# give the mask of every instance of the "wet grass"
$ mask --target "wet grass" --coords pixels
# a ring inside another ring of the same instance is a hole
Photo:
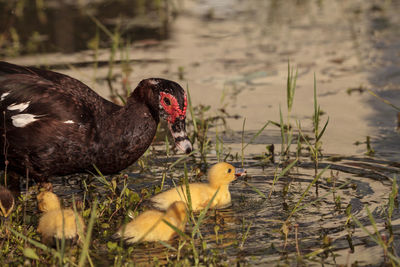
[[[210,202],[206,209],[199,213],[192,213],[190,204],[188,210],[189,220],[186,231],[182,232],[177,229],[178,237],[171,242],[147,243],[128,246],[121,241],[112,241],[111,236],[121,224],[125,223],[147,208],[141,204],[167,186],[182,184],[187,186],[189,182],[203,177],[208,163],[224,160],[255,170],[254,166],[266,165],[261,156],[253,160],[245,152],[246,147],[257,139],[270,123],[269,121],[246,142],[244,135],[245,120],[243,120],[240,155],[232,155],[230,151],[224,148],[223,136],[218,131],[210,138],[210,129],[214,129],[224,119],[208,115],[209,108],[193,107],[189,92],[189,111],[192,119],[188,123],[192,140],[196,149],[191,155],[178,157],[170,151],[170,143],[167,137],[163,146],[151,147],[134,167],[134,172],[142,173],[143,177],[155,175],[160,184],[155,184],[138,187],[133,184],[139,178],[129,179],[129,173],[112,176],[104,176],[99,172],[91,175],[92,179],[83,179],[83,188],[81,193],[75,196],[80,204],[81,210],[74,209],[81,214],[87,223],[87,229],[82,239],[73,246],[63,241],[55,248],[49,247],[41,243],[36,228],[38,217],[35,201],[36,187],[32,187],[21,195],[17,202],[17,206],[9,221],[3,222],[1,241],[1,252],[0,260],[5,264],[94,266],[107,264],[117,266],[133,264],[168,265],[225,265],[232,264],[247,265],[253,262],[251,257],[241,256],[242,251],[249,253],[247,246],[255,245],[252,236],[257,234],[254,229],[260,230],[255,217],[244,217],[232,226],[237,232],[232,240],[223,235],[230,232],[225,225],[219,222],[215,211],[209,210]],[[333,194],[334,210],[337,214],[347,215],[341,226],[349,231],[350,240],[358,240],[354,230],[359,227],[383,252],[382,262],[396,266],[399,262],[394,243],[396,234],[393,230],[392,220],[397,202],[398,186],[394,178],[383,217],[387,226],[384,235],[374,216],[366,205],[365,211],[367,215],[362,221],[346,207],[342,207],[341,199],[334,196],[348,187],[351,181],[334,183],[325,177],[330,165],[320,169],[320,163],[322,159],[320,141],[328,125],[328,119],[322,128],[319,127],[321,110],[317,102],[315,85],[314,90],[314,140],[307,139],[300,126],[296,129],[290,126],[290,115],[284,124],[281,114],[280,124],[282,133],[282,152],[277,163],[269,161],[267,166],[275,170],[267,191],[252,182],[251,175],[239,182],[245,185],[259,197],[261,201],[244,200],[244,206],[270,205],[276,202],[277,195],[288,206],[273,220],[278,227],[273,230],[270,244],[260,244],[274,247],[272,254],[278,256],[274,263],[278,265],[293,262],[303,265],[319,262],[335,262],[334,246],[328,235],[321,235],[319,245],[303,246],[304,235],[300,231],[302,218],[312,209]],[[294,131],[299,136],[297,145],[304,146],[309,152],[310,159],[315,173],[310,181],[301,183],[305,188],[296,188],[295,177],[299,175],[295,169],[307,159],[298,156],[297,149],[289,149]],[[328,186],[324,194],[312,193],[312,188],[316,188],[319,181],[321,185]],[[212,150],[216,150],[216,156],[209,155]],[[166,159],[165,163],[158,161],[160,157]],[[233,251],[226,256],[226,249]],[[191,203],[190,193],[187,202]],[[295,95],[291,92],[288,97]]]

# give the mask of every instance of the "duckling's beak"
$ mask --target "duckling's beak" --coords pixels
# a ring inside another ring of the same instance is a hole
[[[238,177],[245,176],[247,172],[244,168],[236,168],[235,171],[235,176]]]
[[[179,149],[187,154],[188,154],[193,151],[192,145],[187,136],[185,123],[185,119],[177,119],[172,123],[168,123],[169,128],[172,135],[174,139],[176,145]]]

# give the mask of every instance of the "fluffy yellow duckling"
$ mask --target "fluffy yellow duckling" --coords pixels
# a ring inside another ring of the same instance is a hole
[[[242,175],[244,171],[240,169],[235,170],[235,167],[230,164],[223,162],[215,164],[209,171],[208,176],[208,183],[193,183],[189,184],[192,207],[193,211],[197,211],[205,208],[210,201],[217,190],[219,190],[212,203],[209,208],[223,208],[229,206],[231,203],[231,196],[229,190],[229,183],[235,180],[237,176]],[[165,192],[163,192],[151,198],[154,206],[159,209],[164,210],[172,203],[175,201],[183,201],[186,203],[187,198],[186,195],[186,186],[178,186],[180,187],[173,188]]]
[[[0,216],[7,218],[11,213],[14,207],[15,201],[14,202],[14,197],[10,191],[6,188],[2,186],[0,186]]]
[[[45,191],[40,193],[37,197],[39,210],[43,212],[43,215],[41,216],[37,230],[42,236],[43,242],[50,243],[53,237],[59,239],[65,238],[66,239],[73,239],[80,234],[79,228],[80,226],[83,232],[84,228],[84,223],[82,217],[77,214],[76,215],[72,209],[61,209],[60,201],[57,196],[53,192]],[[76,224],[78,220],[79,225]]]
[[[176,201],[169,206],[165,213],[155,210],[149,210],[144,212],[127,224],[119,229],[117,233],[112,237],[117,238],[123,238],[128,243],[134,243],[140,241],[168,241],[177,233],[169,226],[163,220],[167,221],[178,229],[184,231],[187,219],[185,203],[181,201]]]

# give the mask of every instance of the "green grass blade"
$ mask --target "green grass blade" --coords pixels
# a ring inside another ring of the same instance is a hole
[[[375,243],[385,249],[385,244],[380,242],[373,234],[369,232],[366,228],[355,216],[351,214],[351,217],[354,222],[372,239]],[[390,252],[391,251],[386,250],[387,256],[397,264],[397,266],[400,266],[400,258],[397,257]]]
[[[197,124],[196,119],[194,113],[191,97],[189,87],[187,84],[187,90],[188,102],[189,110],[193,123],[195,133],[197,133]]]
[[[288,68],[287,87],[287,107],[290,114],[293,104],[295,91],[297,78],[298,74],[298,70],[296,68],[296,73],[294,77],[293,72],[293,68],[290,68],[290,61],[288,61]]]
[[[95,173],[90,172],[99,182],[111,188],[112,188],[112,185],[111,184],[105,177],[97,167],[95,164],[92,164],[93,167],[96,171],[98,175],[94,174]]]
[[[185,233],[175,226],[173,225],[168,221],[164,219],[161,220],[176,232],[176,233],[184,239],[187,239],[188,237]]]
[[[316,78],[316,75],[314,72],[314,129],[316,134],[318,131],[319,125],[319,121],[320,109],[318,105],[317,98]]]
[[[298,212],[303,209],[314,204],[315,203],[319,202],[320,200],[324,198],[328,195],[350,184],[351,182],[352,181],[347,181],[347,182],[343,184],[336,188],[334,188],[328,191],[328,192],[321,196],[316,199],[315,200],[308,203],[299,207],[298,207],[296,212]]]
[[[192,232],[192,238],[193,238],[196,232],[199,231],[199,228],[202,223],[202,222],[204,219],[206,214],[214,200],[219,191],[219,188],[218,188],[208,203],[205,209],[202,210],[198,218],[197,222],[195,222],[195,225]]]
[[[282,177],[298,162],[298,158],[297,158],[293,161],[287,166],[277,175],[276,176],[277,171],[275,171],[274,177],[272,185],[270,192],[268,196],[268,198],[271,197],[275,185],[281,177]],[[277,168],[278,170],[278,167]]]
[[[193,209],[192,206],[192,202],[190,188],[189,186],[188,175],[186,163],[184,163],[184,179],[186,194],[186,202],[188,205],[189,210],[189,214],[192,214]]]
[[[162,245],[170,250],[174,251],[175,252],[179,251],[178,250],[170,245],[166,242],[162,241],[158,241],[161,245],[162,243]],[[164,221],[164,222],[168,223],[165,221]]]
[[[170,165],[169,164],[168,170],[171,170],[174,166],[178,164],[182,161],[189,157],[198,152],[198,150],[194,150],[188,154],[186,154],[177,159],[175,162]]]
[[[247,238],[251,227],[253,222],[249,222],[251,223],[249,224],[245,233],[242,238],[242,241],[239,247],[241,249],[243,249],[244,244]]]
[[[385,246],[385,248],[387,247],[385,243],[382,239],[376,224],[376,222],[373,216],[368,207],[369,206],[365,206],[366,211],[372,226],[374,230],[376,235],[379,242]]]
[[[30,243],[36,247],[46,252],[49,252],[53,254],[53,256],[58,258],[61,259],[61,254],[54,249],[50,248],[45,245],[22,234],[7,226],[6,226],[8,230],[18,237]],[[69,258],[63,258],[67,261],[73,266],[78,266]]]
[[[281,146],[281,152],[283,157],[283,151],[286,149],[284,148],[286,143],[285,136],[285,129],[284,125],[282,112],[281,107],[279,104],[280,123],[281,137],[281,144],[282,142]]]
[[[244,184],[248,186],[254,191],[262,197],[262,198],[267,199],[267,196],[254,186],[249,184],[250,183],[244,182]]]
[[[288,218],[286,219],[288,220],[292,217],[295,212],[297,212],[297,209],[302,201],[305,197],[312,186],[313,185],[318,181],[321,176],[326,170],[330,168],[330,165],[329,165],[323,169],[313,180],[308,186],[298,201],[295,206],[292,210]]]
[[[285,175],[298,161],[298,158],[297,158],[293,161],[280,172],[277,179],[279,179]]]
[[[268,125],[270,122],[269,120],[268,122],[263,125],[263,126],[251,139],[243,148],[243,150],[255,140],[264,130]]]
[[[317,143],[323,135],[326,129],[329,122],[329,116],[323,128],[319,134],[316,140]]]
[[[384,103],[392,107],[398,111],[400,112],[400,107],[397,106],[390,102],[390,101],[383,98],[377,95],[376,93],[369,89],[366,89],[368,92],[369,93],[373,96],[377,98]]]
[[[242,126],[242,130],[241,143],[241,166],[243,169],[244,165],[244,132],[246,120],[246,118],[244,118]]]
[[[95,220],[97,216],[97,200],[95,200],[93,205],[92,208],[87,230],[86,235],[84,238],[84,241],[81,254],[79,259],[78,266],[79,267],[85,266],[86,260],[86,259],[89,255],[89,248],[91,240],[92,232]]]
[[[101,29],[112,41],[114,37],[114,34],[111,33],[98,19],[89,13],[87,13],[88,17],[95,23],[97,27]]]
[[[388,214],[388,218],[391,223],[391,221],[392,216],[395,206],[395,200],[398,194],[398,189],[396,176],[394,176],[392,184],[392,191],[389,196]]]

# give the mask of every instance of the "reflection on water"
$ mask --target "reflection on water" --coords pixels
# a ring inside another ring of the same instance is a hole
[[[168,37],[170,16],[172,12],[168,1],[113,0],[109,1],[20,1],[0,1],[0,54],[9,56],[28,53],[61,52],[69,53],[87,49],[93,49],[97,44],[100,48],[112,46],[112,37],[108,34],[115,34],[130,41],[150,38],[155,39],[164,39]],[[96,25],[95,19],[101,23]],[[95,43],[98,36],[98,44]]]
[[[209,211],[200,229],[205,244],[198,238],[196,245],[199,250],[206,245],[204,254],[216,257],[220,263],[274,264],[295,261],[296,247],[295,226],[298,231],[297,241],[303,256],[323,248],[324,252],[309,258],[307,264],[314,263],[331,265],[357,262],[361,265],[370,264],[376,265],[381,263],[384,257],[382,249],[372,241],[366,233],[349,221],[350,213],[370,229],[371,222],[365,210],[366,205],[374,216],[376,225],[381,232],[385,233],[387,199],[391,190],[392,176],[400,174],[399,166],[386,161],[352,157],[343,158],[327,157],[320,163],[321,169],[329,165],[330,169],[319,179],[319,192],[316,196],[314,186],[301,202],[298,210],[290,220],[290,229],[287,240],[281,231],[283,223],[301,198],[306,189],[314,178],[314,165],[308,157],[299,158],[299,164],[286,175],[273,185],[274,175],[281,170],[277,164],[267,163],[249,158],[244,159],[248,175],[231,184],[232,206],[221,210]],[[125,246],[133,251],[129,254],[136,263],[149,264],[156,259],[161,264],[166,263],[168,259],[176,259],[178,253],[165,247],[161,244],[147,243],[133,246]],[[152,188],[160,184],[163,168],[152,167],[146,172],[129,177],[129,187],[135,192]],[[173,175],[166,179],[164,188],[168,189],[179,183],[183,175],[181,169],[174,169]],[[160,165],[174,162],[179,157],[164,158],[158,149],[157,160],[161,160]],[[392,218],[393,228],[397,229],[400,218],[400,211],[396,208]],[[176,249],[180,244],[177,238],[168,243]],[[67,191],[66,187],[55,186],[55,192]],[[195,174],[188,175],[192,182],[199,181]],[[211,166],[217,159],[209,155],[208,162]],[[108,264],[114,260],[110,257],[109,262],[104,259],[97,259],[103,264]],[[185,233],[191,235],[192,228],[188,226]],[[394,239],[398,238],[398,231],[394,230]],[[115,218],[117,223],[123,219]],[[187,168],[191,168],[190,160]],[[233,162],[237,167],[241,164]],[[260,194],[271,196],[266,198]],[[201,177],[204,183],[205,176]]]
[[[297,224],[300,251],[303,256],[323,248],[323,252],[309,259],[309,263],[334,265],[351,263],[380,265],[383,261],[383,250],[370,240],[367,234],[350,222],[346,209],[371,230],[371,223],[364,207],[368,206],[374,216],[380,232],[385,232],[388,196],[391,191],[391,179],[400,172],[398,161],[400,148],[399,136],[395,129],[397,111],[368,94],[366,87],[399,106],[400,68],[400,30],[399,1],[387,1],[381,4],[374,1],[287,1],[261,0],[239,1],[234,0],[214,1],[209,0],[191,1],[184,2],[185,8],[172,25],[171,38],[153,47],[136,47],[131,50],[133,72],[130,78],[133,86],[142,78],[161,76],[189,85],[194,104],[210,105],[213,116],[219,107],[232,116],[225,118],[229,129],[224,133],[218,128],[226,150],[236,154],[241,148],[243,118],[246,118],[245,143],[269,120],[279,121],[279,107],[285,115],[285,88],[288,58],[298,69],[298,78],[292,116],[301,122],[303,133],[310,134],[312,124],[314,72],[317,78],[319,104],[324,112],[323,121],[329,116],[330,121],[323,138],[322,151],[325,156],[320,163],[320,168],[331,167],[320,179],[318,198],[313,189],[302,201],[302,209],[293,216],[287,242],[280,229],[314,177],[314,165],[307,156],[301,157],[298,166],[272,186],[278,166],[267,161],[257,160],[269,144],[275,144],[278,152],[281,141],[280,130],[271,125],[246,149],[244,162],[248,172],[247,183],[240,181],[231,185],[233,207],[210,213],[201,230],[209,248],[228,253],[222,260],[231,263],[241,262],[257,264],[294,263],[297,252],[294,225]],[[62,8],[57,4],[47,6],[44,14],[33,11],[23,19],[18,14],[18,9],[2,4],[8,10],[15,10],[17,16],[1,16],[2,26],[13,25],[18,33],[28,31],[21,39],[28,40],[34,31],[49,29],[48,33],[40,32],[39,37],[54,41],[40,42],[42,51],[69,51],[85,49],[96,34],[96,24],[86,16],[80,13],[82,8],[75,5]],[[129,40],[146,34],[135,34],[133,25],[141,25],[134,17],[151,15],[158,7],[151,1],[140,7],[146,1],[104,1],[104,3],[85,5],[83,10],[91,14],[112,30],[119,26],[123,35]],[[95,73],[85,61],[93,58],[79,53],[72,56],[55,58],[50,55],[46,63],[62,66],[62,71],[86,82],[103,95],[108,95],[108,88],[99,81],[107,75],[109,55],[105,53],[101,59],[104,64]],[[155,256],[162,262],[177,255],[159,244],[135,246],[131,255],[138,261],[150,264]],[[136,192],[160,184],[161,172],[156,168],[147,175],[132,167],[135,173],[129,175],[130,188]],[[154,16],[156,25],[147,37],[166,38],[161,16]],[[397,206],[393,215],[394,243],[399,253],[398,241],[400,216]],[[364,143],[366,136],[371,136],[376,158],[365,157],[366,147]],[[22,64],[37,65],[37,57],[9,59]],[[0,44],[14,44],[11,27],[0,31],[6,33],[6,41]],[[158,166],[174,160],[163,158],[163,151],[152,164]],[[107,47],[111,42],[100,29],[102,37],[101,46]],[[210,163],[216,161],[214,149],[208,157]],[[215,141],[216,130],[212,127],[208,135]],[[121,79],[113,81],[115,88],[121,87]],[[32,23],[20,24],[24,21],[36,20],[40,27]],[[348,94],[348,88],[359,88],[353,94]],[[169,175],[166,183],[170,188],[173,184]],[[263,197],[251,187],[258,190],[271,198]],[[83,68],[64,68],[69,64]],[[177,183],[179,174],[171,174]],[[56,190],[66,190],[59,185]]]

